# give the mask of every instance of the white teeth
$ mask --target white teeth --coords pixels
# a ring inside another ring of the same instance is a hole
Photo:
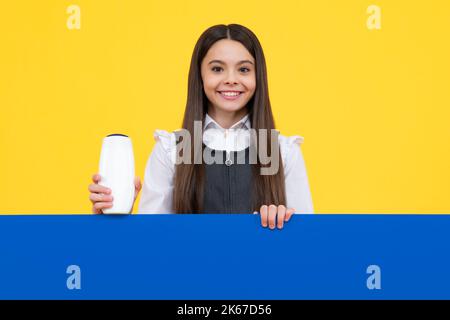
[[[229,96],[236,96],[240,94],[240,92],[221,92],[222,95]]]

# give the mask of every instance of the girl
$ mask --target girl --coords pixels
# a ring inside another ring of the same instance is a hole
[[[170,133],[162,130],[156,130],[154,136],[157,141],[146,165],[143,190],[138,213],[260,213],[262,226],[281,229],[294,213],[314,213],[304,161],[299,146],[303,139],[299,136],[287,137],[273,133],[275,128],[268,92],[268,84],[265,60],[262,48],[256,36],[247,28],[236,24],[212,26],[202,34],[194,49],[189,70],[187,103],[181,130]],[[102,209],[112,207],[112,190],[99,185],[100,176],[96,173],[89,188],[94,213],[102,213]],[[135,179],[135,200],[141,188],[140,178]],[[277,170],[269,170],[269,162],[264,154],[272,155],[271,164]],[[200,143],[191,147],[192,138],[200,137]],[[252,152],[258,153],[255,161],[251,163]],[[206,161],[205,154],[219,161]],[[198,154],[203,155],[204,161],[198,161]],[[180,153],[186,161],[179,162]],[[198,128],[202,129],[199,136]]]

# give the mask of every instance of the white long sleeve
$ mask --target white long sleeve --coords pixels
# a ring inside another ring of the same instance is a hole
[[[155,213],[172,213],[172,199],[173,189],[174,163],[171,161],[169,153],[167,149],[167,141],[157,137],[155,132],[156,143],[146,165],[143,184],[141,197],[139,205],[138,213],[148,214]]]
[[[313,205],[306,168],[300,145],[304,138],[297,136],[293,136],[291,137],[282,137],[285,141],[280,143],[282,155],[284,154],[284,163],[285,185],[287,202],[286,207],[295,209],[295,213],[305,214],[308,213],[314,213]]]

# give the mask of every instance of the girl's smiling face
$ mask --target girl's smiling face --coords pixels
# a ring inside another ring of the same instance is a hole
[[[249,52],[240,42],[228,39],[222,39],[213,44],[202,61],[201,66],[201,74],[203,82],[203,89],[209,101],[209,111],[216,113],[225,113],[240,114],[242,111],[247,112],[244,108],[253,95],[256,87],[255,64],[254,58]]]

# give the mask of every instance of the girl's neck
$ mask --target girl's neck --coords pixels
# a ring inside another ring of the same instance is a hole
[[[227,129],[228,129],[233,125],[243,118],[247,113],[247,108],[243,108],[239,110],[231,112],[227,111],[219,110],[218,109],[213,107],[209,107],[208,112],[209,116],[213,118],[222,128]]]

